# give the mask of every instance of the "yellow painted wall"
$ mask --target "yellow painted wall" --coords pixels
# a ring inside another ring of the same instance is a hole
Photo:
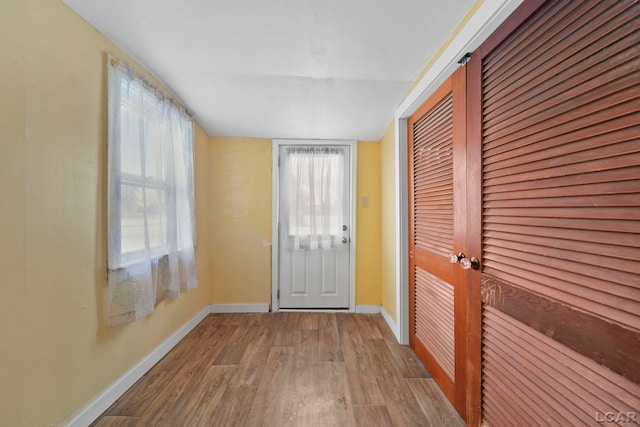
[[[2,292],[0,299],[0,425],[4,425],[3,419],[13,424],[21,418],[22,388],[19,379],[25,374],[21,361],[24,353],[23,348],[22,326],[25,320],[24,305],[26,292],[24,263],[26,256],[25,224],[26,222],[23,166],[25,151],[24,141],[26,132],[25,125],[26,108],[24,67],[22,63],[23,51],[25,44],[24,37],[15,36],[23,34],[23,28],[26,24],[26,8],[19,0],[3,3],[0,15],[0,273],[0,288]]]
[[[211,304],[250,304],[271,302],[271,253],[272,195],[272,139],[212,137],[210,151],[210,228],[212,284]],[[357,191],[358,199],[365,195],[369,197],[369,208],[362,208],[359,202],[356,212],[357,219],[356,274],[356,304],[369,305],[381,305],[380,274],[380,151],[378,142],[359,142],[358,147],[358,162]]]
[[[0,426],[47,426],[62,423],[80,409],[92,398],[137,363],[208,304],[208,240],[199,238],[198,254],[200,286],[179,299],[161,303],[154,314],[134,324],[111,329],[106,326],[106,52],[123,56],[109,41],[58,0],[3,0],[0,22],[0,196],[0,260],[2,272],[0,379]],[[198,235],[205,235],[209,205],[207,187],[208,136],[198,127],[196,137],[196,151],[205,161],[196,160],[196,188]]]
[[[382,306],[392,319],[396,320],[396,216],[395,163],[395,126],[393,121],[387,129],[380,143],[381,147],[381,276]]]
[[[271,243],[272,193],[272,145],[271,140],[262,139],[213,137],[210,140],[209,164],[210,172],[210,229],[212,285],[210,302],[214,304],[232,304],[271,303]]]
[[[380,187],[381,181],[380,154],[380,142],[358,142],[357,177],[356,241],[356,305],[380,305],[382,301],[381,276],[381,228],[381,198]],[[363,207],[362,198],[368,196],[368,207]]]

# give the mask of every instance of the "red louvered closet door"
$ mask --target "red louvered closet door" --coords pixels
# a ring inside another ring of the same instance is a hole
[[[465,69],[461,68],[430,97],[426,102],[408,121],[409,155],[410,274],[410,343],[459,413],[465,418],[465,359],[466,353],[465,336],[465,302],[467,272],[451,262],[450,256],[463,250],[466,231],[465,216],[466,185],[465,170],[466,142],[465,131]]]
[[[640,3],[636,1],[552,1],[528,0],[473,54],[468,66],[469,147],[482,162],[482,222],[469,227],[482,251],[482,420],[484,426],[545,425],[572,426],[637,425],[640,420],[640,148]]]

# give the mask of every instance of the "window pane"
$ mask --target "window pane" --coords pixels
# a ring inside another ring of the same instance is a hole
[[[153,123],[147,118],[144,123],[145,123],[145,176],[152,178],[162,179],[160,172],[162,169],[162,157],[160,136],[157,123]]]
[[[122,194],[121,237],[123,254],[145,250],[145,211],[144,206],[146,200],[146,223],[149,241],[149,248],[153,254],[162,252],[166,246],[167,232],[166,198],[164,188],[145,187],[139,185],[121,184]]]
[[[165,247],[166,243],[166,232],[167,228],[166,219],[166,210],[165,191],[162,189],[148,187],[146,190],[147,204],[147,222],[149,234],[149,245],[152,252]]]
[[[128,111],[127,107],[123,105],[123,107],[120,112],[121,116],[121,134],[122,138],[121,147],[121,172],[134,175],[141,175],[141,157],[140,134],[140,124],[139,115]]]
[[[287,175],[288,189],[288,218],[290,226],[289,235],[301,237],[328,233],[336,236],[340,234],[343,222],[343,189],[344,181],[343,158],[340,154],[316,152],[312,151],[308,152],[303,151],[289,154]]]
[[[135,185],[121,184],[121,235],[122,253],[139,251],[145,249],[144,216],[144,200],[143,187]]]

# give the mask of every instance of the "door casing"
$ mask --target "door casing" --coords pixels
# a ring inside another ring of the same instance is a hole
[[[280,311],[278,295],[279,287],[279,252],[278,225],[280,220],[279,203],[279,150],[281,145],[341,145],[350,147],[350,180],[351,184],[349,193],[351,232],[350,238],[349,267],[349,312],[355,312],[355,288],[356,236],[356,210],[357,206],[356,199],[357,171],[357,140],[324,140],[290,139],[274,139],[272,145],[272,235],[271,242],[272,250],[271,254],[272,268],[272,294],[271,311]],[[326,310],[313,310],[317,311],[328,311]]]

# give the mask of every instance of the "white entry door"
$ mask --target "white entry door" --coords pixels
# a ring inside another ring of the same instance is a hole
[[[352,234],[350,189],[351,185],[351,147],[347,145],[279,145],[279,213],[278,262],[279,308],[349,308],[350,255]]]

